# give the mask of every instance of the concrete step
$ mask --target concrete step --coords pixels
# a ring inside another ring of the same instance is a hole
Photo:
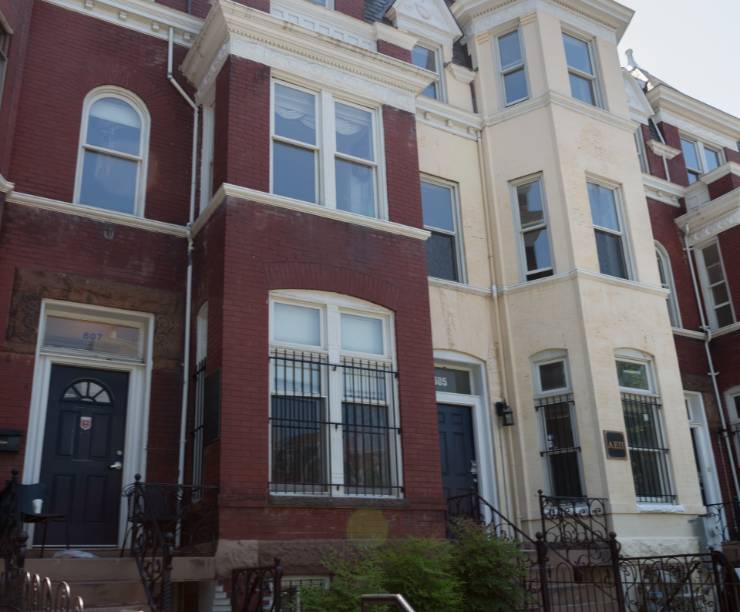
[[[82,597],[86,608],[97,607],[123,606],[128,608],[145,606],[147,601],[145,591],[141,581],[132,582],[128,581],[116,581],[82,582],[75,581],[69,583],[72,594]]]
[[[56,580],[91,582],[96,581],[139,581],[139,575],[135,559],[131,557],[102,557],[93,559],[59,559],[45,558],[27,559],[25,566],[26,570]],[[211,580],[215,577],[215,565],[213,557],[173,557],[172,582],[177,582]]]

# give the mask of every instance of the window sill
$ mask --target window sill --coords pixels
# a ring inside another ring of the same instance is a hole
[[[685,508],[682,504],[659,503],[637,503],[637,512],[642,513],[654,513],[677,514],[685,514],[686,512]]]
[[[269,506],[285,507],[318,508],[322,507],[341,508],[365,508],[369,507],[396,508],[408,507],[409,501],[405,498],[348,496],[344,497],[316,496],[296,494],[282,494],[269,493]]]
[[[197,234],[211,216],[220,206],[227,197],[231,197],[249,202],[274,206],[298,212],[304,213],[406,237],[425,241],[431,233],[426,230],[381,219],[369,217],[336,209],[331,209],[321,205],[303,202],[298,200],[224,182],[219,188],[206,208],[201,211],[192,228],[193,235]]]
[[[492,294],[491,290],[486,288],[473,286],[463,282],[455,281],[433,277],[428,277],[429,286],[447,289],[488,297]]]
[[[740,322],[736,322],[729,325],[711,330],[710,334],[710,338],[712,339],[726,335],[740,330]]]

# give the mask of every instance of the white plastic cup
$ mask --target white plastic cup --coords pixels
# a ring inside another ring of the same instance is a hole
[[[43,503],[43,499],[33,499],[32,502],[33,506],[33,510],[35,514],[40,514],[42,510]]]

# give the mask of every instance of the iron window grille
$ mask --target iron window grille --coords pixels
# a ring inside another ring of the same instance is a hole
[[[203,463],[204,441],[205,417],[205,384],[206,358],[198,362],[194,375],[195,383],[195,398],[193,422],[192,439],[193,466],[192,467],[192,483],[193,487],[200,487],[203,483]],[[197,496],[201,496],[199,490]],[[196,496],[194,488],[194,498]]]
[[[580,462],[580,449],[573,425],[574,419],[573,411],[575,406],[572,393],[538,398],[535,403],[535,408],[541,415],[543,425],[542,429],[544,437],[544,449],[540,454],[546,460],[550,483],[551,495],[560,498],[583,498],[583,492]]]
[[[271,475],[269,487],[272,493],[306,495],[382,497],[400,497],[404,491],[401,485],[401,430],[397,423],[396,396],[396,372],[389,363],[345,357],[338,363],[330,363],[327,356],[319,353],[274,349],[270,353],[271,388],[270,415],[271,447]],[[331,420],[331,406],[334,401],[341,401],[341,422]]]
[[[665,441],[662,425],[661,411],[662,407],[658,397],[628,393],[621,393],[626,429],[628,447],[636,494],[638,502],[673,504],[678,500],[672,486],[668,458],[669,450]]]

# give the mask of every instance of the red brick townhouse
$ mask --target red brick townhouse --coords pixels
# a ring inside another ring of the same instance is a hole
[[[738,464],[740,457],[740,293],[740,156],[740,119],[682,93],[640,67],[631,58],[634,69],[628,87],[632,109],[643,124],[636,135],[638,153],[643,174],[662,285],[669,291],[668,306],[686,397],[686,403],[703,502],[708,508],[707,539],[716,546],[721,538],[738,540],[738,507],[730,508],[740,496]]]
[[[383,9],[352,0],[337,0],[333,13],[307,2],[236,1],[0,0],[0,70],[4,83],[0,121],[0,306],[3,436],[16,451],[0,453],[0,470],[21,469],[23,483],[43,483],[45,507],[65,514],[72,546],[119,547],[126,532],[126,503],[120,491],[140,473],[144,482],[218,486],[217,536],[227,564],[256,565],[278,554],[296,566],[323,553],[322,542],[367,536],[444,536],[445,522],[437,434],[426,259],[414,111],[416,96],[433,82],[433,74],[410,63],[415,38],[381,21]],[[64,523],[50,524],[47,545],[65,544]]]

